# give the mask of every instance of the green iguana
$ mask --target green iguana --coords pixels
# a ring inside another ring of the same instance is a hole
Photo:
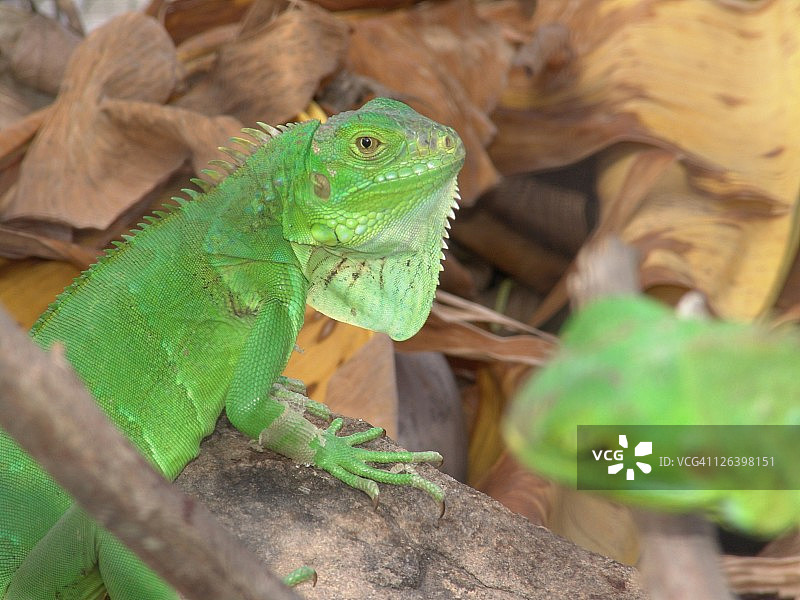
[[[329,418],[326,406],[309,400],[301,383],[281,376],[302,325],[306,302],[330,317],[406,339],[419,330],[429,313],[441,266],[442,248],[458,197],[456,178],[466,155],[456,131],[427,119],[400,102],[380,98],[328,120],[242,130],[257,142],[233,138],[248,151],[227,149],[234,162],[214,161],[223,172],[205,170],[215,183],[194,179],[203,192],[184,190],[191,200],[177,198],[178,206],[156,214],[67,288],[32,327],[31,336],[44,349],[60,341],[69,360],[105,412],[164,476],[173,480],[199,451],[200,441],[212,431],[223,407],[235,427],[264,446],[301,463],[316,466],[377,500],[379,482],[418,487],[443,504],[443,490],[415,473],[394,473],[367,465],[373,463],[442,461],[437,452],[380,452],[354,447],[383,434],[379,428],[345,437],[336,436],[341,420],[321,430],[303,416],[304,411]],[[95,524],[14,441],[0,430],[0,597],[4,599],[102,598],[106,591],[112,600],[177,598],[175,593],[113,536]]]
[[[591,450],[620,448],[617,426],[644,425],[655,456],[672,458],[671,466],[652,458],[648,463],[652,469],[636,477],[637,489],[629,489],[624,473],[611,474],[605,468],[584,470],[581,482],[586,488],[613,486],[605,492],[618,500],[656,510],[686,513],[702,512],[729,527],[759,535],[776,535],[800,524],[800,492],[797,488],[797,428],[800,424],[797,367],[800,357],[800,337],[787,330],[772,331],[761,325],[678,317],[671,309],[645,296],[617,296],[596,300],[571,317],[563,329],[559,353],[527,382],[515,399],[503,426],[509,447],[523,464],[550,478],[575,488],[580,467],[598,463]],[[578,425],[610,426],[578,437]],[[755,426],[779,425],[766,435]],[[744,426],[738,434],[717,425]],[[657,425],[686,426],[661,428]]]

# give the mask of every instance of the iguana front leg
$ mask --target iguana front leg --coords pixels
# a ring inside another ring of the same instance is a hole
[[[367,493],[375,504],[379,494],[377,482],[417,487],[427,492],[443,507],[444,493],[440,487],[414,473],[397,473],[374,468],[367,463],[441,463],[442,457],[437,452],[376,451],[354,447],[383,435],[383,429],[377,428],[343,437],[336,436],[343,423],[337,419],[326,429],[320,429],[303,416],[303,408],[319,417],[330,414],[322,404],[311,401],[301,392],[296,380],[281,379],[280,374],[287,362],[303,320],[304,304],[289,297],[279,298],[271,297],[260,304],[256,320],[235,370],[234,377],[226,399],[226,413],[234,426],[263,446],[301,463],[322,468],[345,483]],[[291,277],[291,269],[286,265],[287,273],[283,281]],[[301,281],[295,280],[298,287],[302,285]]]

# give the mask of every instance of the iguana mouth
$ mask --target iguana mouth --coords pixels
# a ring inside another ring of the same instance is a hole
[[[401,218],[397,216],[398,209],[388,209],[378,214],[383,221],[401,222],[402,226],[395,229],[377,228],[377,233],[359,245],[344,247],[340,246],[340,251],[344,254],[356,254],[372,256],[386,254],[390,246],[392,252],[434,252],[434,256],[438,256],[432,246],[434,241],[438,240],[442,247],[447,248],[445,239],[449,238],[450,221],[455,218],[455,210],[459,209],[460,195],[457,182],[454,177],[452,182],[448,182],[434,189],[426,200],[407,212]],[[435,223],[441,223],[441,229],[436,228]]]
[[[378,174],[370,181],[376,183],[382,183],[386,181],[406,179],[432,173],[438,174],[443,172],[447,174],[456,174],[463,164],[465,155],[463,149],[463,145],[461,152],[453,155],[451,160],[445,161],[434,161],[430,160],[417,162],[414,166],[404,166],[397,169]]]

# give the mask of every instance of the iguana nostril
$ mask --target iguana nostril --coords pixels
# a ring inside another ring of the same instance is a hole
[[[449,150],[453,148],[455,144],[452,136],[450,135],[445,135],[443,138],[443,142],[444,148],[445,148]]]

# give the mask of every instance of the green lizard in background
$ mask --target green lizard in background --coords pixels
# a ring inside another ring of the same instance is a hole
[[[796,376],[800,358],[800,337],[792,330],[771,330],[761,325],[693,318],[680,318],[668,307],[645,296],[617,296],[595,300],[571,317],[562,331],[560,352],[524,385],[505,418],[504,432],[511,451],[529,468],[568,486],[577,487],[579,465],[596,464],[591,450],[620,448],[617,426],[634,425],[650,426],[646,430],[655,455],[675,458],[673,466],[651,459],[652,470],[637,477],[643,487],[632,490],[620,474],[618,485],[606,469],[585,469],[581,482],[586,489],[602,489],[614,499],[654,510],[683,513],[702,512],[729,527],[758,535],[777,535],[800,524],[800,497],[796,427],[800,425],[800,382]],[[601,425],[609,427],[579,437],[576,429],[581,425]],[[710,456],[723,458],[681,465],[677,458]],[[756,434],[758,425],[779,425],[767,436]],[[748,457],[766,457],[771,461],[768,466],[748,462]],[[737,436],[719,425],[744,426]]]
[[[455,131],[425,118],[400,102],[380,98],[329,120],[243,130],[258,143],[236,138],[247,151],[228,150],[235,163],[215,161],[224,174],[206,170],[215,183],[193,180],[203,191],[184,190],[191,199],[156,215],[69,286],[31,328],[32,338],[44,348],[62,342],[68,359],[106,413],[163,475],[173,480],[199,451],[200,441],[212,431],[223,407],[235,427],[264,446],[304,464],[318,466],[377,501],[379,482],[418,487],[443,504],[443,490],[416,474],[383,471],[365,463],[441,461],[436,452],[377,452],[355,447],[382,434],[379,428],[345,437],[336,436],[342,422],[337,419],[324,431],[302,416],[305,412],[328,417],[327,408],[308,399],[301,383],[281,377],[302,324],[306,302],[332,318],[387,333],[399,341],[415,334],[428,316],[441,265],[443,239],[458,198],[456,178],[466,151]],[[0,430],[0,596],[3,600],[64,598],[130,600],[177,598],[176,594],[113,536],[95,524],[10,437]]]

